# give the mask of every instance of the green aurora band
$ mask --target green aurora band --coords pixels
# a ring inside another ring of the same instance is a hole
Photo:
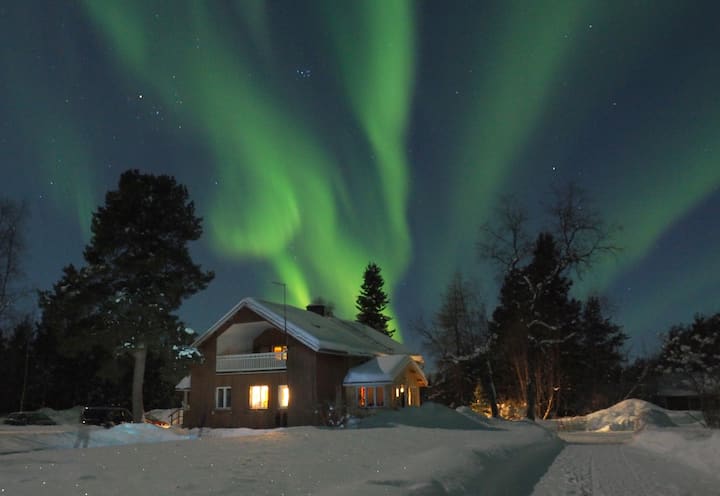
[[[313,110],[322,100],[311,86],[290,91],[276,77],[287,71],[287,42],[269,14],[273,6],[259,0],[237,3],[226,19],[200,1],[173,5],[173,18],[157,18],[147,2],[84,1],[85,11],[99,34],[107,39],[119,86],[126,95],[141,92],[161,102],[184,125],[177,138],[206,147],[208,175],[219,180],[203,204],[209,238],[215,251],[229,260],[259,262],[265,273],[259,291],[277,300],[273,279],[286,283],[290,303],[304,305],[317,295],[333,301],[342,316],[351,316],[363,269],[369,260],[381,264],[390,293],[402,282],[411,261],[424,268],[417,306],[429,308],[453,270],[472,267],[476,226],[489,219],[501,193],[512,190],[517,177],[533,175],[523,160],[555,107],[566,105],[576,108],[564,121],[553,120],[563,141],[572,141],[574,130],[590,126],[596,109],[627,82],[621,80],[663,34],[680,7],[659,9],[642,27],[642,42],[613,36],[610,21],[623,15],[629,25],[647,17],[643,6],[615,7],[574,2],[549,2],[541,6],[514,1],[470,20],[480,26],[460,44],[449,42],[445,56],[456,57],[472,69],[459,84],[467,99],[459,115],[434,115],[453,129],[454,141],[442,144],[444,185],[438,185],[441,197],[426,214],[431,229],[411,231],[408,224],[410,205],[418,199],[419,178],[414,177],[407,151],[413,106],[425,103],[413,95],[426,81],[416,79],[425,54],[419,50],[423,34],[418,4],[409,1],[321,2],[310,26],[330,34],[318,50],[329,69],[325,86],[340,117],[328,118]],[[624,248],[619,260],[603,260],[588,278],[577,284],[580,293],[605,289],[651,254],[659,239],[720,187],[720,170],[707,144],[718,142],[720,106],[716,97],[693,114],[678,114],[685,129],[662,130],[662,119],[633,127],[616,148],[614,163],[606,165],[622,177],[622,184],[599,184],[598,203],[607,219],[623,224],[617,243]],[[52,84],[30,66],[18,68],[10,85],[18,119],[47,178],[56,182],[55,201],[70,204],[87,237],[90,215],[99,200],[93,168],[103,154],[86,138],[90,120],[105,118],[96,113],[82,121],[65,118],[66,111],[52,100]],[[590,22],[606,26],[607,40],[622,48],[624,60],[603,59],[607,70],[591,71],[582,48],[603,52],[604,46],[592,46],[587,35]],[[720,73],[711,67],[714,77],[688,78],[672,106],[680,108],[696,94],[712,94]],[[595,85],[587,97],[564,104],[560,81],[580,72],[575,82]],[[674,283],[687,296],[707,288],[706,275],[697,272]],[[25,115],[23,108],[35,105],[49,109],[41,124]],[[65,63],[77,68],[68,78],[79,77],[81,61],[66,58]],[[29,47],[42,48],[29,33],[22,38]],[[333,131],[337,123],[351,131],[338,138]],[[629,323],[642,321],[642,309],[636,309]],[[67,42],[66,57],[73,56],[72,42]],[[32,95],[24,80],[35,81]],[[442,94],[422,97],[442,101]],[[658,290],[658,299],[671,296]]]
[[[63,210],[70,209],[84,238],[89,240],[91,216],[98,202],[97,185],[93,171],[96,160],[93,146],[83,128],[67,116],[68,110],[73,103],[64,98],[59,104],[54,92],[57,86],[70,86],[72,78],[82,73],[82,62],[77,55],[71,39],[61,39],[63,45],[64,67],[71,74],[59,76],[36,64],[34,59],[18,57],[7,60],[0,58],[3,67],[12,67],[13,70],[4,71],[6,100],[13,103],[9,113],[27,145],[27,152],[31,157],[30,162],[38,164],[43,173],[43,183],[39,191],[49,191],[50,200]],[[43,53],[44,42],[28,30],[23,30],[14,41],[30,53]]]
[[[217,19],[201,3],[192,3],[191,14],[168,32],[150,37],[149,15],[139,5],[131,9],[123,2],[99,5],[95,2],[86,2],[88,13],[115,47],[124,64],[151,87],[170,107],[179,93],[193,96],[184,99],[183,112],[191,116],[208,145],[220,182],[208,216],[208,228],[215,247],[222,255],[239,260],[250,258],[269,262],[277,278],[286,284],[290,303],[307,304],[313,295],[332,295],[341,314],[351,315],[363,268],[372,259],[381,265],[390,288],[402,274],[407,264],[410,244],[406,221],[407,165],[403,155],[408,103],[407,92],[413,65],[407,61],[402,76],[368,88],[347,83],[349,96],[375,153],[379,182],[365,180],[366,196],[382,199],[370,230],[351,198],[341,175],[331,148],[322,146],[322,134],[312,130],[303,114],[293,109],[280,90],[253,79],[252,57],[224,38]],[[369,37],[377,42],[350,65],[341,60],[340,66],[348,71],[361,71],[378,84],[396,63],[412,59],[412,24],[407,2],[396,2],[389,18],[377,1],[358,29],[370,28]],[[212,57],[204,57],[190,44],[179,47],[175,41],[187,26]],[[167,79],[172,72],[182,89],[168,90]],[[388,112],[377,117],[371,110],[380,104]],[[264,39],[262,26],[253,31],[255,38]],[[350,81],[358,75],[350,73],[344,80]],[[398,35],[396,22],[405,27]],[[259,13],[252,18],[262,20]]]

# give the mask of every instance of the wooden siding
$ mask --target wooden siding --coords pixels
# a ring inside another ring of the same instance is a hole
[[[317,423],[317,416],[316,411],[318,399],[315,381],[317,366],[316,353],[299,342],[291,338],[288,345],[287,371],[290,389],[290,408],[289,425],[313,425]]]
[[[287,340],[284,332],[275,328],[270,327],[254,339],[253,346],[253,352],[256,353],[272,352],[274,346],[284,346],[289,338],[288,336]]]
[[[349,369],[364,362],[369,358],[317,353],[268,323],[268,328],[253,340],[253,351],[259,353],[272,351],[272,346],[288,345],[286,370],[243,373],[216,373],[217,337],[232,324],[263,321],[255,313],[247,309],[241,309],[199,347],[204,361],[191,367],[191,392],[189,398],[189,408],[185,416],[185,426],[272,428],[286,422],[288,426],[315,425],[321,420],[318,411],[325,404],[353,406],[354,388],[343,388],[342,383]],[[269,408],[265,410],[252,410],[249,406],[250,386],[266,384],[269,388]],[[231,409],[215,409],[216,387],[231,387]],[[278,389],[279,385],[288,385],[291,394],[288,409],[279,409]],[[391,401],[392,394],[388,387],[386,401]]]
[[[185,426],[272,428],[276,426],[278,413],[287,415],[287,425],[314,425],[318,418],[316,412],[318,401],[316,378],[316,368],[317,354],[290,336],[287,340],[288,353],[286,370],[251,373],[216,373],[216,339],[220,332],[205,342],[199,347],[203,357],[203,363],[194,365],[191,369],[192,390],[190,396],[190,408],[185,417]],[[250,410],[249,405],[249,388],[253,385],[269,385],[269,410]],[[254,348],[260,350],[270,346],[285,344],[285,334],[281,331],[273,328],[265,331],[254,340]],[[228,410],[215,410],[215,389],[222,386],[232,387],[232,408]],[[287,409],[280,411],[277,407],[278,385],[288,385],[290,390],[290,403]],[[257,317],[242,321],[234,316],[233,323],[245,321],[258,321]]]

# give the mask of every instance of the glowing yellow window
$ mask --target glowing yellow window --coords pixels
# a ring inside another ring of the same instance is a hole
[[[366,388],[364,387],[358,387],[357,390],[357,398],[358,406],[362,407],[366,407],[367,406],[366,401],[366,395],[367,397]]]
[[[276,355],[276,359],[279,360],[286,360],[287,358],[287,346],[273,346],[272,350]]]
[[[286,385],[280,385],[278,388],[278,400],[280,408],[287,408],[289,404],[290,393],[289,392],[289,387]]]
[[[252,409],[268,409],[269,389],[268,385],[263,385],[259,386],[251,386],[249,391],[250,407]]]

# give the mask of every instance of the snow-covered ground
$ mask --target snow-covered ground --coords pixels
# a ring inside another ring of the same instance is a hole
[[[148,424],[126,424],[110,429],[78,427],[76,411],[60,412],[45,411],[60,423],[55,426],[0,426],[0,495],[166,495],[222,494],[325,495],[408,494],[419,495],[466,494],[499,494],[512,495],[543,494],[623,494],[636,487],[631,484],[602,485],[602,479],[629,480],[628,469],[639,470],[665,488],[662,476],[674,476],[683,492],[651,492],[655,494],[720,494],[709,492],[720,485],[717,478],[719,435],[691,424],[680,428],[661,425],[676,415],[635,400],[585,418],[584,426],[594,427],[590,435],[609,439],[620,432],[618,426],[643,428],[627,445],[567,445],[556,436],[552,424],[495,421],[482,418],[467,409],[452,410],[432,403],[417,409],[385,412],[358,422],[345,429],[299,427],[261,431],[246,429],[164,429]],[[611,450],[622,446],[623,456]],[[663,413],[665,417],[647,413],[651,410]],[[656,467],[660,475],[649,474]]]

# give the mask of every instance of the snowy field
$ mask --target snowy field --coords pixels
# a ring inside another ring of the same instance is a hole
[[[164,429],[148,424],[124,424],[111,429],[91,428],[83,433],[77,423],[77,411],[48,412],[59,424],[55,426],[0,426],[0,495],[194,495],[198,494],[231,495],[262,494],[283,495],[428,495],[629,494],[626,490],[654,487],[627,475],[629,466],[646,473],[658,467],[662,474],[646,475],[666,491],[653,490],[644,494],[720,494],[720,479],[720,433],[700,428],[693,417],[665,411],[642,401],[632,400],[584,418],[570,419],[564,424],[493,421],[479,417],[467,409],[456,411],[430,403],[418,409],[386,412],[357,422],[347,429],[300,427],[262,431],[246,429]],[[663,473],[676,480],[675,487],[662,482]],[[579,444],[571,436],[585,436],[585,444]],[[616,480],[615,485],[603,483],[603,478]],[[584,428],[582,432],[568,430],[568,426]],[[606,440],[621,444],[594,444]]]

